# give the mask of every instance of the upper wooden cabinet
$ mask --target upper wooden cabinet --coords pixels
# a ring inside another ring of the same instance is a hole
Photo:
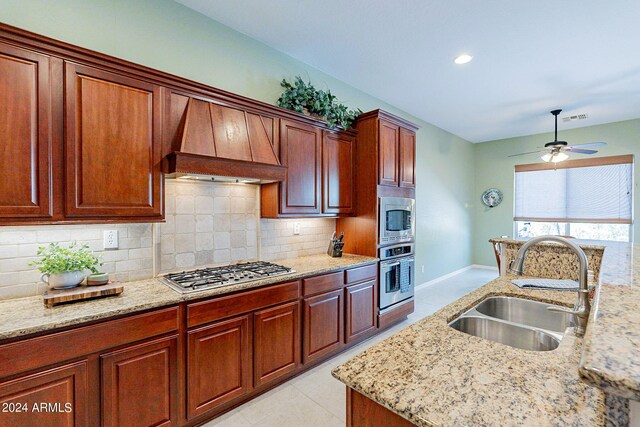
[[[415,187],[415,177],[414,173],[415,165],[415,153],[416,135],[414,131],[385,120],[379,120],[379,156],[378,163],[379,173],[379,179],[378,183],[381,185],[407,187]]]
[[[0,168],[3,172],[3,176],[0,180],[0,219],[13,218],[46,218],[52,216],[52,153],[50,57],[1,43],[0,44],[0,134],[2,138],[0,145]]]
[[[287,168],[286,178],[281,185],[283,196],[281,200],[281,214],[315,214],[321,212],[321,184],[320,180],[321,174],[321,162],[322,144],[320,130],[312,126],[285,120],[281,122],[281,161]]]
[[[65,203],[65,216],[70,217],[162,217],[161,136],[161,103],[160,86],[81,65],[67,62],[65,66],[65,118],[66,122],[65,147],[66,158]]]
[[[335,132],[323,131],[322,155],[323,169],[322,167],[323,183],[322,191],[323,195],[323,212],[330,214],[349,214],[353,213],[355,209],[354,204],[355,199],[354,194],[354,180],[355,176],[354,171],[355,137],[346,134]]]
[[[399,148],[399,187],[415,187],[415,160],[416,138],[415,132],[400,127],[399,142],[398,146]]]
[[[281,120],[280,133],[280,157],[282,165],[288,167],[284,182],[263,185],[261,195],[261,216],[271,218],[293,216],[301,217],[351,215],[355,210],[354,182],[355,172],[354,164],[355,148],[355,138],[351,132],[322,130],[317,127],[288,120]]]
[[[378,164],[379,170],[379,184],[383,185],[398,186],[398,148],[399,126],[380,119],[379,130],[379,160]]]

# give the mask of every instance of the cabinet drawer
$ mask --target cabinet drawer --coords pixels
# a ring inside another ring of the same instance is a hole
[[[178,330],[178,306],[151,312],[74,329],[16,342],[0,346],[0,378],[85,355],[94,353],[151,337]]]
[[[196,303],[187,305],[187,326],[192,327],[204,324],[213,321],[259,309],[265,307],[293,300],[299,298],[299,281],[294,281],[259,289],[254,290]]]
[[[305,296],[341,288],[344,284],[344,278],[343,271],[329,274],[303,279],[303,295]]]
[[[377,277],[377,271],[378,267],[377,263],[374,264],[355,268],[345,271],[345,284],[351,284],[370,279]]]

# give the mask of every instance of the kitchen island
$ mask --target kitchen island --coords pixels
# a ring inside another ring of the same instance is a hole
[[[637,252],[617,246],[610,260],[606,251],[602,264],[601,281],[584,342],[568,329],[558,348],[552,351],[531,352],[514,348],[459,332],[448,325],[452,320],[489,296],[504,295],[569,306],[575,302],[576,292],[520,289],[510,283],[516,276],[504,275],[407,328],[334,369],[333,375],[348,386],[349,403],[364,403],[371,414],[383,407],[390,417],[399,416],[413,424],[424,426],[503,425],[561,426],[565,425],[606,426],[607,417],[622,426],[628,419],[628,402],[623,398],[638,396],[638,358],[630,355],[640,342],[637,310],[624,310],[624,304],[637,306],[640,300],[636,290],[633,264],[637,264]],[[358,425],[359,408],[351,413],[351,425]],[[636,255],[625,258],[625,253]],[[624,259],[633,260],[630,265]]]

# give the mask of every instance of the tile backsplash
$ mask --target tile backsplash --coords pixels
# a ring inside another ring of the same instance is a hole
[[[152,277],[156,274],[177,270],[256,259],[273,260],[322,253],[326,251],[329,239],[335,228],[335,219],[259,219],[259,185],[187,182],[166,179],[165,202],[166,222],[159,224],[106,224],[23,226],[0,227],[0,299],[34,295],[43,292],[47,286],[40,281],[41,273],[28,264],[35,259],[37,248],[53,242],[67,244],[73,241],[84,242],[104,260],[103,270],[109,273],[113,279],[124,282]],[[103,230],[119,230],[119,249],[103,250]],[[294,223],[300,223],[300,235],[294,235]]]
[[[46,285],[40,281],[41,273],[28,263],[35,260],[37,248],[55,242],[67,245],[73,241],[86,242],[92,251],[101,256],[104,263],[102,269],[110,274],[113,279],[121,281],[139,280],[153,276],[152,224],[129,224],[113,225],[91,224],[86,225],[22,226],[0,228],[0,299],[33,295],[44,292]],[[103,230],[118,230],[119,240],[119,248],[114,250],[103,250]]]
[[[329,241],[336,227],[336,219],[324,218],[312,219],[261,219],[261,259],[268,261],[277,259],[290,258],[327,252]],[[296,222],[300,223],[300,235],[294,235],[294,226]]]
[[[160,224],[158,233],[159,273],[180,269],[188,269],[197,266],[216,264],[224,264],[237,261],[258,259],[259,187],[255,185],[195,182],[185,182],[167,179],[165,192],[166,196],[166,223]]]

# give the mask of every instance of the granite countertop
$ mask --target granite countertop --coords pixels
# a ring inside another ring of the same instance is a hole
[[[586,249],[603,250],[608,244],[608,242],[598,241],[594,240],[572,239],[574,241],[578,244],[581,248]],[[503,243],[508,244],[521,245],[525,243],[530,238],[493,238],[488,241],[494,243]],[[550,241],[548,242],[542,242],[537,244],[536,246],[558,246],[559,244],[555,242]]]
[[[530,425],[534,426],[571,425],[597,426],[604,425],[605,407],[603,392],[582,382],[577,369],[583,342],[569,328],[557,349],[546,352],[534,352],[521,350],[459,332],[448,326],[449,321],[490,295],[510,295],[569,306],[575,302],[575,292],[547,291],[521,289],[509,283],[515,276],[506,276],[493,281],[358,355],[333,370],[333,375],[348,386],[420,426],[502,425]]]
[[[605,251],[601,281],[601,285],[596,294],[594,307],[592,311],[584,341],[584,349],[579,369],[580,373],[585,380],[609,393],[640,401],[640,309],[640,245],[620,244],[612,243]]]
[[[186,301],[211,297],[309,276],[374,263],[378,258],[349,254],[345,254],[340,258],[333,258],[324,254],[272,261],[293,268],[296,272],[291,274],[279,276],[187,294],[180,294],[167,286],[157,279],[150,279],[124,283],[124,292],[116,297],[111,297],[57,306],[50,308],[44,306],[42,296],[38,296],[4,300],[0,300],[0,340],[8,339],[104,319],[121,315],[174,304]]]

